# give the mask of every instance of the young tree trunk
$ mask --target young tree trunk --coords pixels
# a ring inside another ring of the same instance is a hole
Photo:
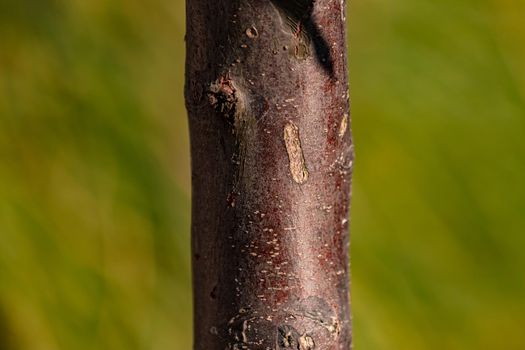
[[[187,0],[187,36],[186,99],[190,125],[193,187],[192,232],[194,303],[194,350],[264,349],[350,349],[352,339],[349,298],[349,249],[348,218],[353,149],[349,125],[349,105],[345,35],[345,0]]]

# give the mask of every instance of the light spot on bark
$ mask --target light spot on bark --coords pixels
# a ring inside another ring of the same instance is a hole
[[[245,33],[250,39],[254,39],[258,37],[258,30],[253,26],[247,29],[246,29]]]
[[[349,117],[348,113],[345,113],[341,121],[340,127],[339,130],[339,137],[342,138],[343,138],[348,128],[348,125]]]
[[[284,139],[289,160],[289,166],[292,177],[295,182],[299,184],[304,184],[308,179],[309,174],[305,164],[304,154],[303,153],[299,133],[299,128],[291,121],[286,124],[284,128]]]
[[[247,332],[249,328],[248,320],[244,320],[243,322],[242,329],[242,339],[243,343],[248,343],[248,339]]]
[[[331,324],[327,325],[326,327],[329,332],[335,337],[339,336],[340,332],[341,332],[340,325],[339,321],[335,318],[332,318],[332,320]]]
[[[315,345],[314,341],[311,336],[307,335],[309,334],[305,334],[298,339],[299,350],[311,350],[315,349]]]

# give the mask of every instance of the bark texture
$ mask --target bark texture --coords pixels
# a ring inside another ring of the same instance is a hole
[[[255,349],[335,350],[351,348],[351,327],[349,297],[349,248],[348,219],[353,153],[350,131],[345,34],[345,0],[319,0],[308,3],[300,0],[187,0],[187,36],[186,99],[190,124],[193,192],[192,233],[194,300],[194,350]]]

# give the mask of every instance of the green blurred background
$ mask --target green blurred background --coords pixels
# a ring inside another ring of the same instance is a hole
[[[191,349],[191,300],[189,252],[190,192],[188,133],[183,98],[184,56],[184,4],[182,0],[0,0],[0,350]],[[349,26],[352,113],[357,155],[352,215],[352,255],[355,350],[416,350],[525,349],[525,11],[524,0],[369,0],[350,3]]]

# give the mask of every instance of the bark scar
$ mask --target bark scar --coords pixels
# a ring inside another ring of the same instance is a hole
[[[309,173],[306,167],[304,155],[302,149],[301,142],[299,134],[299,129],[293,122],[289,121],[284,128],[284,139],[289,160],[289,166],[292,177],[295,182],[299,184],[304,184],[308,179]]]

